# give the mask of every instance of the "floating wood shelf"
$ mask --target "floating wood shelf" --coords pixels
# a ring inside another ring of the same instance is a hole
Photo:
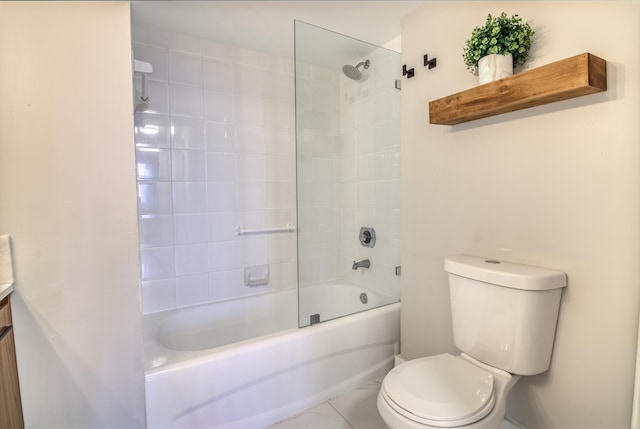
[[[430,123],[435,124],[452,125],[545,104],[599,92],[606,91],[607,87],[606,70],[606,61],[589,53],[584,53],[579,55],[533,69],[429,102]]]

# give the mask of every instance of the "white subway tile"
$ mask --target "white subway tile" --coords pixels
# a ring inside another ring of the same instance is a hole
[[[186,244],[203,243],[207,242],[208,234],[208,230],[207,213],[186,213],[182,214],[173,214],[173,227],[175,244]]]
[[[401,177],[401,159],[400,152],[399,148],[397,148],[392,151],[392,175],[393,179],[400,179]]]
[[[202,41],[194,37],[171,33],[168,33],[168,46],[170,49],[194,54],[202,55]]]
[[[296,220],[295,214],[295,210],[284,208],[275,208],[263,211],[265,223],[268,227],[280,227],[285,225],[288,223],[295,224]]]
[[[204,90],[204,116],[206,120],[217,122],[234,122],[234,97],[232,93],[212,90]]]
[[[282,73],[288,75],[293,80],[294,69],[293,71],[293,62],[287,59],[282,57],[278,57],[270,54],[264,53],[260,53],[260,63],[259,61],[260,68],[268,70],[274,72]]]
[[[260,60],[260,53],[256,51],[251,50],[242,48],[237,48],[235,54],[235,62],[239,63],[243,65],[248,65],[252,66],[256,64],[259,64]]]
[[[209,271],[222,271],[240,268],[244,259],[243,250],[244,243],[241,241],[229,241],[225,242],[217,242],[209,243]]]
[[[379,181],[375,183],[375,207],[382,208],[388,208],[392,209],[400,207],[400,184],[399,180],[391,180],[387,181]]]
[[[314,157],[312,160],[312,177],[314,181],[327,182],[331,182],[334,180],[335,176],[333,159],[327,158]]]
[[[245,95],[260,95],[262,91],[260,72],[259,68],[242,64],[234,64],[233,67],[234,68],[233,73],[234,77],[233,84],[233,91],[238,94]]]
[[[235,183],[207,183],[207,206],[209,212],[222,212],[233,211],[238,208],[238,197]]]
[[[284,262],[280,263],[270,263],[270,286],[274,288],[281,289],[289,288],[293,286],[291,280],[291,271],[290,262]]]
[[[380,151],[397,148],[399,147],[400,142],[399,138],[400,134],[399,121],[396,119],[374,124],[375,135],[374,138],[374,151]]]
[[[200,273],[208,272],[209,264],[208,245],[206,244],[201,244],[179,245],[175,246],[175,267],[176,275],[180,275]]]
[[[295,239],[292,240],[291,234],[284,234],[280,235],[274,235],[266,237],[267,243],[267,259],[270,264],[285,262],[295,259]]]
[[[160,214],[153,214],[149,215],[139,215],[140,241],[140,246],[144,248],[147,247],[170,246],[174,244],[173,235],[173,222],[172,215],[168,214],[158,215]]]
[[[189,275],[176,277],[176,292],[177,306],[180,307],[205,303],[209,301],[209,277],[208,273],[200,273]]]
[[[206,181],[206,159],[204,150],[172,150],[172,177],[174,181]]]
[[[237,158],[237,180],[240,182],[265,182],[265,156],[261,154],[239,154]]]
[[[169,149],[149,148],[138,148],[136,151],[136,162],[137,176],[138,180],[171,180],[171,152]]]
[[[170,87],[171,97],[171,114],[196,118],[203,118],[203,96],[201,88],[192,87],[181,85],[172,84]]]
[[[371,181],[375,179],[375,166],[376,168],[375,160],[375,156],[371,154],[365,154],[367,155],[360,156],[356,158],[357,172],[357,179],[360,181]]]
[[[242,267],[267,264],[268,263],[267,256],[267,247],[266,238],[262,237],[250,237],[250,238],[240,241],[241,245],[241,253],[239,261]]]
[[[168,247],[159,247],[145,248],[140,250],[141,260],[141,270],[142,280],[158,279],[163,278],[170,278],[175,275],[174,262],[174,248],[170,246]]]
[[[267,154],[286,155],[295,156],[295,130],[272,128],[267,123],[264,129],[264,139],[265,149]]]
[[[209,299],[215,301],[237,297],[238,291],[243,285],[243,270],[228,270],[226,271],[217,271],[209,274]]]
[[[298,181],[297,186],[297,204],[299,208],[310,208],[314,206],[314,192],[313,188],[315,183],[309,182],[302,182]]]
[[[142,283],[142,300],[143,314],[147,314],[176,308],[176,296],[175,281],[173,278],[167,279],[144,281]]]
[[[237,124],[245,126],[247,125],[254,126],[263,126],[263,109],[262,100],[259,96],[253,95],[245,95],[235,96],[234,103],[234,119]]]
[[[293,94],[294,80],[293,76],[268,70],[261,70],[262,92],[263,97],[275,97],[288,98]]]
[[[206,160],[207,180],[211,182],[230,182],[235,180],[237,175],[236,170],[236,160],[237,156],[235,153],[219,152],[206,152]]]
[[[384,152],[379,152],[373,155],[374,159],[374,174],[375,180],[386,180],[393,179],[394,173],[394,151],[382,151]]]
[[[249,210],[264,209],[266,206],[266,183],[248,183],[238,183],[236,186],[237,190],[238,206],[238,210]]]
[[[177,84],[201,87],[203,86],[203,61],[201,56],[171,51],[169,53],[170,77],[170,83]]]
[[[362,208],[372,208],[376,206],[376,194],[374,184],[374,182],[357,182],[357,207]]]
[[[375,227],[375,210],[371,210],[370,208],[359,208],[355,210],[356,218],[356,226],[353,232],[358,234],[360,227],[365,226],[371,226]]]
[[[204,132],[205,128],[204,121],[200,119],[196,119],[173,117],[171,120],[171,148],[200,150],[205,149],[205,141]]]
[[[392,209],[387,209],[379,208],[375,210],[375,215],[376,233],[382,236],[399,239],[400,237],[400,208]]]
[[[261,153],[265,153],[265,140],[264,129],[259,126],[248,126],[240,126],[236,128],[237,132],[237,143],[238,152],[243,153],[250,153],[254,154]]]
[[[170,138],[171,122],[169,116],[156,115],[140,113],[135,113],[135,124],[134,131],[136,147],[165,148],[170,147]]]
[[[238,237],[235,231],[239,224],[236,214],[233,212],[221,212],[219,213],[212,213],[208,215],[209,235],[208,237],[210,242],[215,242],[236,240]],[[251,228],[251,226],[242,226],[246,228]]]
[[[312,194],[313,204],[314,207],[332,207],[336,201],[334,199],[334,188],[333,183],[323,182],[314,182],[312,188],[313,196]]]
[[[234,125],[226,123],[207,122],[205,123],[206,137],[206,147],[207,151],[218,152],[236,152],[236,130]]]
[[[148,183],[138,183],[139,214],[151,214],[172,213],[172,187],[170,182],[150,182]]]
[[[207,208],[207,188],[205,182],[173,182],[174,213],[183,213],[206,212]]]
[[[266,184],[266,208],[288,208],[295,207],[296,202],[295,191],[295,184],[288,182],[272,182]]]
[[[204,58],[203,62],[204,66],[204,87],[207,89],[226,91],[233,91],[234,73],[234,68],[232,62],[215,59]]]
[[[373,98],[374,108],[374,113],[373,120],[376,122],[380,122],[388,120],[392,117],[392,104],[390,101],[390,91],[377,91]]]
[[[203,56],[215,58],[224,60],[231,61],[235,60],[237,48],[229,45],[221,44],[205,40],[203,40],[202,49],[203,47]]]
[[[262,121],[265,126],[286,129],[295,129],[295,111],[292,99],[283,97],[270,97],[262,99],[262,110],[263,114]]]

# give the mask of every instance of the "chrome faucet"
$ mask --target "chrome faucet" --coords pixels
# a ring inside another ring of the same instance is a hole
[[[352,266],[353,271],[354,270],[356,270],[359,268],[370,268],[370,260],[368,259],[364,259],[364,260],[356,262],[355,260]]]

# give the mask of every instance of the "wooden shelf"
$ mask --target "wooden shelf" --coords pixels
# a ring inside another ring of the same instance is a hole
[[[435,124],[452,125],[545,104],[599,92],[606,91],[607,87],[606,70],[606,61],[589,53],[584,53],[579,55],[533,69],[429,102],[430,123]]]

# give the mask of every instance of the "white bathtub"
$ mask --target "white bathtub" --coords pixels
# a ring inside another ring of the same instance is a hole
[[[297,290],[288,291],[145,316],[146,399],[148,429],[262,428],[345,391],[385,375],[391,368],[399,344],[400,304],[396,303],[301,329],[296,327],[298,316],[296,312]],[[363,305],[358,298],[361,292],[367,293],[369,306],[378,300],[388,302],[388,298],[351,285],[319,285],[302,289],[304,294],[314,294],[319,287],[331,288],[330,298],[342,305],[344,300],[353,300],[354,311],[362,311]],[[302,311],[312,311],[321,315],[332,315],[330,308],[315,307],[303,310],[301,305],[301,320],[308,321],[310,316]],[[247,311],[251,318],[237,317],[238,311]],[[315,299],[316,305],[323,300]]]

